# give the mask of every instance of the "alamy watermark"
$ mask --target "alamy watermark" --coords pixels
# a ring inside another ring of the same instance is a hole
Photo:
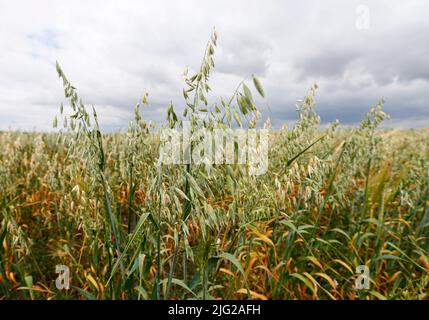
[[[55,271],[58,275],[55,282],[57,290],[66,290],[70,289],[70,270],[68,266],[64,265],[56,265]]]
[[[204,165],[208,166],[222,164],[235,164],[248,165],[249,175],[261,175],[267,172],[268,166],[268,153],[269,133],[267,129],[235,129],[225,128],[209,129],[203,128],[192,131],[188,126],[180,130],[172,129],[162,129],[160,135],[161,143],[158,164],[187,164]]]
[[[355,11],[356,13],[356,17],[355,26],[357,30],[366,30],[370,29],[371,24],[370,15],[370,10],[368,6],[364,5],[361,5],[357,6]]]
[[[369,267],[364,265],[360,265],[356,267],[356,273],[359,274],[355,281],[355,289],[360,290],[364,290],[362,289],[368,290],[370,287],[370,274]]]

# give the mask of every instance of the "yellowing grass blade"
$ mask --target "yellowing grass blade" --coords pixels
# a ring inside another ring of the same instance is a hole
[[[262,300],[268,300],[268,298],[264,295],[251,290],[250,289],[250,293],[252,297],[252,298]],[[246,294],[247,294],[247,290],[246,288],[242,288],[238,290],[237,293]]]

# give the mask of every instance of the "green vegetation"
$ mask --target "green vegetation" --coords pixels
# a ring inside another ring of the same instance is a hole
[[[319,127],[320,120],[315,111],[315,85],[297,107],[298,117],[294,127],[270,131],[268,172],[260,176],[249,175],[245,165],[214,165],[208,170],[202,165],[158,165],[160,130],[141,118],[140,107],[150,108],[147,94],[135,108],[135,120],[130,124],[127,132],[104,134],[100,131],[95,109],[86,107],[58,64],[57,71],[64,85],[68,108],[61,106],[61,121],[66,129],[60,133],[35,133],[5,132],[0,135],[0,299],[377,299],[428,299],[429,267],[429,130],[382,130],[377,127],[386,117],[382,110],[382,101],[369,111],[357,128],[344,130],[335,123],[323,130]],[[231,97],[210,104],[207,100],[217,36],[214,32],[207,45],[201,66],[195,74],[185,76],[184,111],[181,116],[169,105],[165,127],[180,128],[185,120],[191,124],[190,130],[239,127],[254,128],[261,114],[251,94],[265,96],[261,83],[253,76],[247,85],[241,82]],[[57,264],[68,265],[71,273],[71,290],[58,290],[55,286]],[[370,268],[370,290],[355,290],[356,268],[361,264]]]

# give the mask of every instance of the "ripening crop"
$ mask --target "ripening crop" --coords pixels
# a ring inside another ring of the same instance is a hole
[[[151,108],[147,93],[135,107],[135,117],[125,132],[101,133],[96,107],[86,105],[58,63],[57,72],[64,87],[65,99],[53,124],[62,130],[50,133],[0,132],[0,299],[428,299],[429,270],[429,130],[388,130],[378,127],[388,116],[382,111],[383,99],[370,109],[356,128],[343,129],[337,122],[322,128],[315,107],[316,84],[297,105],[297,120],[293,126],[272,129],[269,120],[261,123],[261,112],[255,101],[265,99],[264,87],[255,75],[240,83],[230,97],[209,101],[209,78],[213,71],[217,36],[214,32],[207,44],[200,67],[196,72],[184,75],[183,108],[168,105],[165,123],[157,125],[142,118],[140,108]],[[186,121],[190,133],[200,129],[269,128],[268,168],[264,175],[250,175],[246,164],[187,164],[166,165],[158,161],[161,129],[181,129]],[[70,286],[66,291],[57,288],[57,265],[68,266]],[[360,276],[359,265],[369,269],[369,288],[355,288]]]

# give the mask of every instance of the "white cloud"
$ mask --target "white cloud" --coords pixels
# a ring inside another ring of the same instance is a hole
[[[371,17],[370,29],[358,31],[355,26],[357,8],[361,1],[273,1],[263,3],[259,1],[91,1],[0,1],[0,129],[49,129],[59,105],[63,100],[63,92],[54,68],[55,60],[59,61],[68,76],[86,102],[96,106],[105,128],[125,128],[132,115],[133,106],[145,90],[149,91],[152,104],[143,115],[154,120],[164,119],[165,107],[171,99],[179,109],[181,105],[182,72],[186,66],[197,68],[211,29],[215,26],[220,36],[216,59],[217,68],[213,77],[212,89],[222,95],[229,95],[240,81],[254,73],[260,77],[266,89],[267,99],[262,104],[265,116],[275,116],[275,124],[293,118],[294,101],[302,97],[313,82],[319,83],[318,103],[319,113],[327,121],[337,118],[349,123],[357,122],[369,107],[383,96],[387,99],[386,109],[396,120],[395,125],[401,123],[412,126],[414,117],[419,119],[419,126],[429,123],[428,101],[429,97],[429,66],[427,60],[429,49],[429,22],[427,15],[429,8],[425,1],[392,1],[382,0],[367,2]]]

